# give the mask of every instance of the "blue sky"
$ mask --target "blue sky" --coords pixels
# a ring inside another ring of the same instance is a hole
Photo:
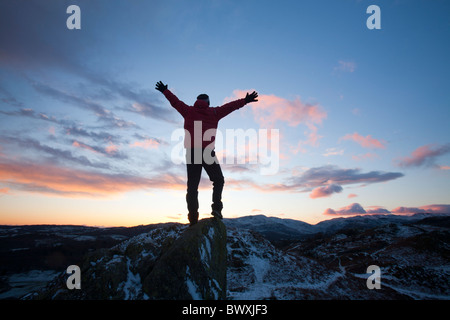
[[[208,93],[212,105],[220,105],[253,89],[260,93],[260,101],[231,114],[220,122],[219,129],[278,129],[280,133],[280,167],[276,175],[262,176],[257,167],[247,164],[240,167],[225,165],[224,215],[230,217],[259,214],[297,219],[313,223],[336,216],[380,212],[404,213],[449,211],[450,140],[448,122],[450,113],[449,74],[450,38],[449,3],[445,1],[156,1],[96,1],[3,1],[0,6],[0,224],[65,223],[99,225],[132,225],[163,221],[187,222],[185,199],[185,167],[172,162],[170,156],[176,142],[170,140],[172,132],[182,126],[182,119],[154,87],[160,79],[183,101],[192,105],[199,93]],[[381,8],[381,30],[368,30],[366,8],[374,3]],[[68,30],[66,7],[77,4],[81,10],[81,30]],[[209,215],[210,185],[204,173],[200,201],[201,218]]]

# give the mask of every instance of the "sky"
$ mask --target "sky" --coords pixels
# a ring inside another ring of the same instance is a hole
[[[192,106],[199,93],[208,93],[212,106],[220,106],[256,89],[260,100],[245,106],[220,121],[219,130],[223,139],[216,146],[225,178],[223,216],[230,218],[259,214],[299,220],[314,224],[330,218],[372,214],[408,214],[422,212],[450,212],[450,95],[449,86],[450,64],[450,2],[442,0],[243,1],[149,1],[145,0],[37,1],[8,0],[0,2],[0,224],[70,224],[100,226],[131,226],[169,221],[187,223],[185,164],[181,162],[179,129],[183,127],[183,119],[154,86],[160,79],[185,103]],[[211,183],[204,171],[199,192],[200,218],[210,217]],[[257,141],[229,144],[226,132],[257,132]],[[378,5],[380,29],[369,29],[367,24],[374,12],[366,10],[371,5]],[[267,157],[258,153],[258,161],[249,162],[248,152],[263,145],[265,137],[268,143]],[[80,29],[69,29],[66,23],[75,21],[70,5],[80,7]],[[270,172],[263,170],[272,164]]]

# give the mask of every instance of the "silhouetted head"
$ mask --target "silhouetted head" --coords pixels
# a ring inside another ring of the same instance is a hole
[[[200,94],[199,96],[198,94],[197,100],[194,105],[196,107],[201,107],[199,108],[205,107],[209,107],[210,104],[209,97],[207,94]]]

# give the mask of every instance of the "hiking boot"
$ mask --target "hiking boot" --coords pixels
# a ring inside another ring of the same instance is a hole
[[[213,209],[211,214],[215,217],[219,219],[223,219],[223,217],[220,211],[216,210]]]
[[[195,225],[198,221],[198,215],[199,217],[198,213],[190,213],[189,212],[188,217],[190,223],[190,227],[191,226]]]

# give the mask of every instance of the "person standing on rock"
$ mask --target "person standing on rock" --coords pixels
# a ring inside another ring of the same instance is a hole
[[[258,94],[255,90],[251,94],[247,93],[245,98],[240,99],[230,102],[219,107],[210,107],[209,97],[205,94],[200,94],[193,106],[189,106],[177,98],[168,88],[168,86],[159,81],[156,85],[156,90],[161,91],[174,108],[183,116],[185,133],[184,146],[186,150],[187,178],[187,192],[186,197],[188,212],[188,217],[191,226],[197,223],[198,219],[198,188],[200,181],[202,169],[204,168],[213,184],[212,207],[212,216],[222,219],[222,211],[223,205],[221,200],[224,183],[224,179],[220,165],[215,154],[214,147],[215,135],[219,120],[223,118],[232,112],[244,106],[249,103],[257,101]]]

